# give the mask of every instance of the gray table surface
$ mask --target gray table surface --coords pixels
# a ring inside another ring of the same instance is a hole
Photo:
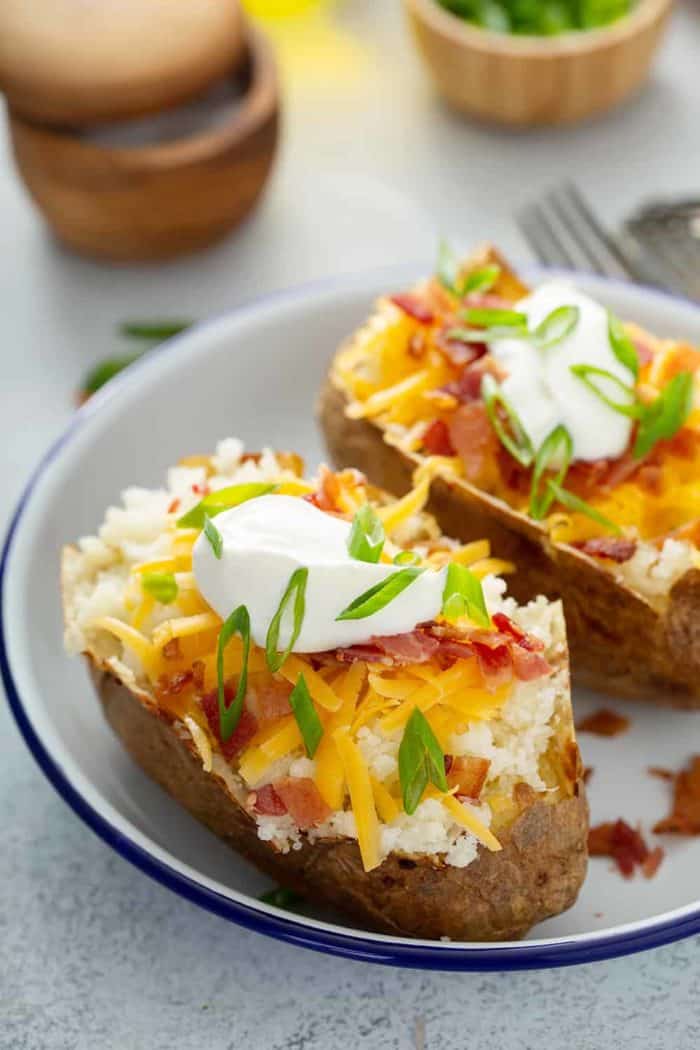
[[[86,366],[118,346],[113,325],[128,316],[203,315],[227,309],[253,294],[331,273],[433,256],[436,231],[449,231],[464,244],[489,237],[520,258],[528,258],[512,220],[512,209],[546,183],[573,173],[612,223],[649,195],[697,193],[700,186],[699,8],[689,1],[679,9],[647,90],[622,111],[578,129],[517,134],[467,125],[437,104],[414,55],[395,3],[385,0],[346,0],[294,41],[287,29],[285,136],[275,176],[259,213],[237,234],[206,255],[159,268],[97,266],[65,253],[48,237],[12,169],[9,148],[0,142],[0,298],[3,340],[0,391],[0,518],[5,522],[32,465],[71,415],[74,389]],[[458,1048],[476,1044],[510,1048],[696,1047],[700,1039],[700,942],[695,939],[635,957],[560,971],[510,975],[441,975],[375,967],[316,955],[245,932],[178,899],[113,854],[84,827],[41,777],[4,707],[0,708],[0,796],[5,830],[0,855],[0,1050],[109,1050],[249,1047],[253,1050],[363,1048]]]

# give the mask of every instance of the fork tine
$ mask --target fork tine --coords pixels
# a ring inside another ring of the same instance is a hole
[[[552,229],[542,208],[537,204],[531,204],[521,209],[516,215],[516,221],[525,239],[541,262],[548,266],[570,268],[574,265],[563,244]]]
[[[554,208],[596,270],[606,276],[628,279],[634,275],[628,261],[603,227],[574,183],[568,181],[551,190],[550,199]]]

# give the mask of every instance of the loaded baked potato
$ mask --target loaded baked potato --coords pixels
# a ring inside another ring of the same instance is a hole
[[[440,535],[433,519],[422,512],[422,488],[397,502],[370,488],[354,469],[303,480],[299,458],[286,454],[243,455],[240,443],[229,438],[210,456],[189,458],[169,472],[166,488],[127,490],[97,532],[64,551],[62,571],[67,648],[85,654],[110,724],[139,765],[197,818],[284,886],[312,901],[330,903],[368,927],[413,937],[482,940],[519,938],[535,923],[572,905],[586,871],[587,810],[571,713],[566,639],[560,605],[539,598],[523,608],[507,597],[500,573],[512,567],[491,557],[487,541],[462,546]]]
[[[655,338],[633,324],[625,324],[566,282],[551,281],[530,292],[495,251],[486,248],[462,266],[444,253],[438,274],[407,293],[381,298],[372,317],[337,353],[320,400],[320,420],[335,465],[355,464],[375,483],[399,495],[412,487],[417,468],[431,491],[427,505],[443,530],[465,542],[485,535],[498,554],[517,563],[510,591],[521,602],[540,594],[563,599],[574,678],[609,692],[692,708],[700,707],[700,413],[697,390],[700,352],[686,344]]]

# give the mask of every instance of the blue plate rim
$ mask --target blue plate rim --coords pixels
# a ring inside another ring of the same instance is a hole
[[[205,329],[290,302],[299,301],[320,292],[332,292],[354,283],[363,284],[384,275],[393,280],[419,268],[411,263],[304,283],[253,298],[230,311],[200,323],[149,352],[148,358],[131,366],[83,406],[43,456],[25,486],[10,521],[0,558],[0,672],[13,717],[31,754],[52,786],[82,821],[112,849],[157,882],[191,902],[244,928],[302,947],[353,960],[417,969],[470,972],[508,971],[570,966],[637,953],[700,933],[700,902],[684,910],[683,916],[639,923],[612,932],[526,943],[457,945],[365,936],[301,923],[278,909],[245,905],[201,884],[144,849],[115,826],[79,792],[41,741],[25,710],[9,661],[5,612],[6,577],[14,538],[35,488],[62,449],[100,408],[137,379],[160,355]],[[697,302],[664,291],[594,274],[556,270],[557,275],[586,278],[607,287],[630,287],[654,298],[674,302],[700,313]],[[517,270],[535,276],[554,272],[527,265]]]

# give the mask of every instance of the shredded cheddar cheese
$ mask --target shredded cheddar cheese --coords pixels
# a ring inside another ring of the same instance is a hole
[[[345,728],[336,730],[333,734],[345,775],[356,825],[358,841],[364,869],[368,872],[379,866],[380,862],[379,847],[379,826],[369,773],[360,751]]]

